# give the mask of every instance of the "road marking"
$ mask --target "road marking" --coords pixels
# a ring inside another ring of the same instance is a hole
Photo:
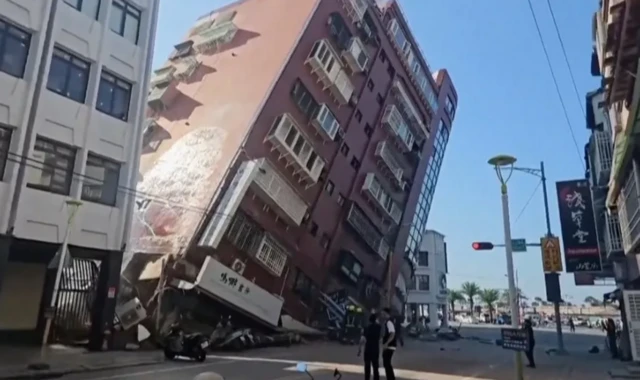
[[[112,375],[101,377],[97,377],[86,379],[89,380],[103,380],[122,379],[146,375],[150,375],[158,373],[163,373],[180,371],[189,370],[195,368],[201,368],[209,366],[218,365],[237,363],[235,360],[227,360],[213,363],[202,363],[191,365],[157,369],[153,370],[149,370],[131,373]]]

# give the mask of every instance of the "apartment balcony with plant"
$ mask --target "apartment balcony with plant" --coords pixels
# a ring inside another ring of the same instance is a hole
[[[379,165],[381,168],[383,173],[387,175],[390,180],[389,182],[397,189],[402,189],[404,185],[403,172],[404,172],[403,168],[400,164],[394,149],[393,145],[386,141],[380,141],[377,145],[375,151],[375,156]]]
[[[346,217],[346,221],[364,242],[378,255],[384,260],[389,256],[390,248],[383,234],[376,228],[374,224],[358,206],[353,202]]]
[[[382,213],[385,218],[391,220],[394,224],[399,224],[402,216],[402,209],[393,199],[391,195],[383,186],[381,181],[377,178],[375,173],[368,173],[365,178],[362,190],[377,210]]]
[[[325,165],[324,161],[314,150],[310,139],[303,133],[301,128],[290,114],[286,113],[277,117],[266,139],[274,147],[271,149],[279,151],[279,159],[284,160],[287,167],[292,167],[294,176],[307,187],[311,186],[317,182]]]
[[[391,104],[386,107],[382,119],[382,125],[386,127],[391,133],[397,142],[399,147],[404,153],[412,150],[415,138],[403,116],[396,105]]]
[[[296,191],[293,186],[289,184],[265,158],[257,159],[257,165],[258,169],[254,179],[252,188],[256,194],[280,216],[288,222],[299,226],[302,222],[308,209],[307,205],[303,199]]]
[[[342,66],[340,55],[336,52],[327,39],[323,39],[315,42],[309,55],[306,62],[311,68],[313,74],[317,75],[319,80],[323,85],[325,90],[329,90],[336,101],[339,105],[345,105],[349,103],[354,92],[354,86],[349,76],[345,71]]]

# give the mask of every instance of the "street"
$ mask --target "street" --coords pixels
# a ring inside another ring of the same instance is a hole
[[[228,380],[302,380],[310,377],[294,372],[295,365],[302,360],[307,363],[315,379],[333,379],[333,369],[338,368],[343,375],[344,380],[363,378],[361,360],[356,355],[356,347],[323,342],[287,348],[274,348],[255,350],[239,353],[211,354],[205,363],[183,362],[167,362],[158,365],[65,376],[63,380],[104,380],[121,379],[162,380],[191,379],[200,373],[209,371],[218,373]],[[496,346],[471,340],[462,340],[455,342],[426,342],[411,340],[398,350],[394,359],[397,378],[414,380],[509,380],[513,379],[513,353]],[[606,353],[589,355],[585,352],[590,346],[602,344],[602,336],[578,333],[566,335],[567,348],[572,351],[572,355],[565,357],[547,356],[543,349],[548,344],[550,349],[555,343],[555,331],[539,331],[535,335],[541,346],[537,353],[538,369],[525,369],[527,380],[558,380],[562,379],[601,380],[608,378],[607,371],[620,363],[609,360]],[[487,339],[495,339],[501,334],[498,328],[482,326],[463,327],[463,335]]]

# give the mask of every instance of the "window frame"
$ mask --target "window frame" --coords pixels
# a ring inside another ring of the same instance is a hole
[[[102,0],[89,0],[92,1],[97,1],[97,6],[96,10],[95,15],[92,16],[87,13],[83,10],[83,6],[86,0],[63,0],[66,4],[75,9],[79,12],[91,17],[95,20],[97,21],[99,19],[101,4],[102,6]],[[74,1],[76,5],[70,3],[70,1]]]
[[[0,71],[6,74],[20,79],[24,79],[25,74],[31,47],[32,34],[26,30],[7,21],[0,19]],[[20,73],[17,75],[6,70],[4,66],[4,62],[7,51],[7,40],[10,39],[21,44],[25,44],[25,53],[23,58],[22,56],[22,67]],[[22,37],[16,35],[21,33]]]
[[[9,155],[11,146],[11,142],[13,134],[14,129],[10,127],[0,123],[0,182],[3,181],[6,168],[9,161]]]
[[[420,275],[416,275],[416,290],[421,291],[430,291],[430,276],[426,274],[422,274]],[[423,288],[419,285],[427,283],[426,284],[426,289]],[[425,281],[426,278],[426,283]]]
[[[59,190],[52,187],[51,184],[47,186],[39,184],[26,183],[26,187],[33,189],[49,192],[62,195],[69,195],[71,191],[71,186],[73,182],[74,173],[77,150],[75,147],[38,135],[34,140],[33,151],[38,151],[47,153],[52,153],[57,156],[59,150],[55,148],[60,148],[70,150],[71,152],[69,163],[68,168],[60,168],[56,165],[53,170],[60,169],[65,171],[65,190]],[[50,144],[54,146],[53,152],[49,150],[44,150],[36,149],[38,142]],[[43,168],[37,167],[36,169],[43,173],[45,165],[45,162],[39,163]]]
[[[131,109],[131,103],[133,87],[133,84],[112,73],[107,70],[103,69],[100,75],[98,86],[98,97],[95,108],[100,112],[125,122],[128,122]],[[112,91],[112,95],[110,101],[110,110],[101,109],[100,104],[100,90],[104,82],[107,83],[115,89],[118,88],[121,90],[128,90],[127,101],[127,111],[123,118],[116,117],[113,112],[115,97],[114,95],[115,91]],[[124,88],[128,85],[128,89]]]
[[[295,80],[290,93],[292,99],[297,108],[301,112],[310,120],[314,118],[317,114],[321,108],[320,104],[313,96],[309,90],[302,82],[299,78]]]
[[[106,182],[101,180],[101,195],[100,199],[97,199],[85,196],[85,187],[87,184],[87,179],[96,181],[100,180],[96,178],[91,178],[85,175],[81,192],[81,199],[84,201],[110,206],[115,206],[117,202],[120,176],[122,164],[116,161],[94,153],[89,152],[86,161],[86,167],[89,167],[90,160],[94,160],[102,162],[103,164],[107,164],[107,166],[104,165],[100,166],[106,170],[111,170],[117,173],[115,184],[115,188],[113,192],[113,199],[104,200],[104,189]],[[111,168],[107,168],[108,165],[115,165]]]
[[[72,100],[81,104],[85,104],[91,68],[91,63],[88,61],[65,49],[58,46],[54,46],[49,67],[49,71],[46,88],[48,90],[66,98]],[[50,86],[49,82],[51,74],[51,68],[54,62],[64,63],[66,66],[66,71],[64,81],[64,90],[60,92]],[[68,95],[69,84],[71,83],[72,68],[81,71],[84,75],[82,99],[77,99]],[[62,55],[68,55],[70,59],[60,56]]]
[[[296,268],[296,272],[294,278],[292,286],[292,292],[297,295],[300,300],[303,304],[308,305],[312,302],[316,290],[317,292],[317,287],[311,278],[298,268]]]
[[[418,265],[420,266],[429,267],[429,252],[427,251],[419,251],[418,254]],[[424,258],[426,260],[421,260]]]
[[[137,20],[137,28],[135,41],[131,41],[134,45],[138,45],[140,34],[142,15],[142,11],[136,7],[126,0],[112,0],[112,8],[119,8],[122,12],[122,16],[120,20],[119,27],[118,31],[112,29],[110,23],[111,25],[111,20],[108,20],[109,25],[109,29],[115,33],[126,39],[125,35],[127,15],[131,16]],[[113,17],[113,11],[112,9],[110,17]]]
[[[364,267],[363,263],[358,260],[356,256],[352,252],[342,250],[338,263],[338,271],[342,274],[355,284],[359,281],[360,277],[364,274]],[[357,265],[359,267],[359,271],[355,271],[354,269]]]

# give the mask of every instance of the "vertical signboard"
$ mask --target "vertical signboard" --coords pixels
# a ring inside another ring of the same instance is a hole
[[[561,181],[556,183],[560,219],[565,257],[566,272],[572,273],[577,272],[600,272],[602,268],[591,195],[590,186],[588,180],[572,180],[570,181]]]

